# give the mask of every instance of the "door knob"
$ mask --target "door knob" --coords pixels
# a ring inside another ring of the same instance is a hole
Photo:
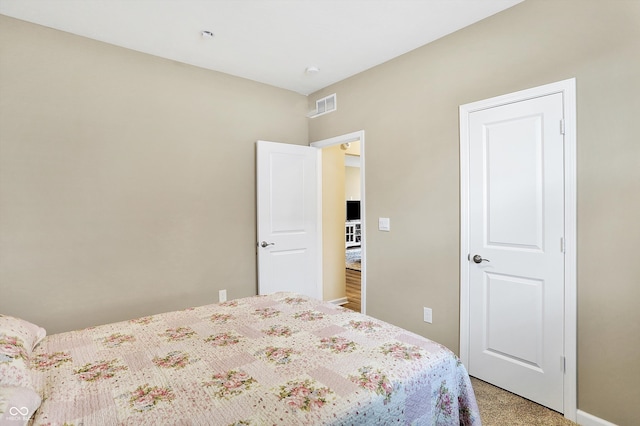
[[[270,243],[265,242],[267,241],[262,241],[260,244],[261,247],[264,248],[265,248],[271,245],[275,245],[276,244],[272,242]]]
[[[472,260],[476,263],[478,264],[484,261],[489,262],[491,261],[487,259],[483,259],[481,256],[476,254],[476,255],[473,256]]]

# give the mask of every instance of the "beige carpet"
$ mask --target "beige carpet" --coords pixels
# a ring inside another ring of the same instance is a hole
[[[561,414],[504,390],[472,377],[471,379],[479,409],[483,426],[560,426],[571,425],[575,426],[576,424],[564,418]]]

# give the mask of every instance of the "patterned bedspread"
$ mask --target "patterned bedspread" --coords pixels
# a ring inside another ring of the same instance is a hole
[[[443,346],[395,326],[342,308],[289,293],[278,293],[268,296],[258,296],[178,311],[49,336],[38,346],[33,356],[36,384],[44,399],[33,420],[34,425],[174,425],[235,425],[368,424],[480,425],[480,418],[467,372],[457,357]]]

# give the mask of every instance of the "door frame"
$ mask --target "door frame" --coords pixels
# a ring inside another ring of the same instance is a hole
[[[563,93],[564,135],[564,210],[565,232],[564,305],[564,358],[565,367],[563,401],[565,418],[575,422],[577,411],[577,235],[576,148],[577,142],[576,127],[576,78],[561,81],[459,106],[460,132],[460,263],[460,358],[466,366],[469,361],[469,306],[469,290],[470,264],[468,260],[469,250],[469,168],[470,164],[469,153],[469,115],[474,112],[503,105],[558,93]]]
[[[360,160],[361,204],[361,212],[366,212],[365,193],[365,134],[364,130],[360,130],[354,132],[310,143],[309,145],[321,149],[327,147],[356,141],[360,141]],[[361,214],[361,313],[366,314],[366,213]],[[322,217],[321,210],[318,217]]]

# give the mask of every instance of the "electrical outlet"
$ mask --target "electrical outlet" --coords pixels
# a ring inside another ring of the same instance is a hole
[[[423,310],[424,308],[423,316],[424,322],[431,323],[432,323],[432,309],[430,308],[424,307]]]
[[[227,290],[225,289],[219,291],[219,302],[223,302],[227,301]]]

